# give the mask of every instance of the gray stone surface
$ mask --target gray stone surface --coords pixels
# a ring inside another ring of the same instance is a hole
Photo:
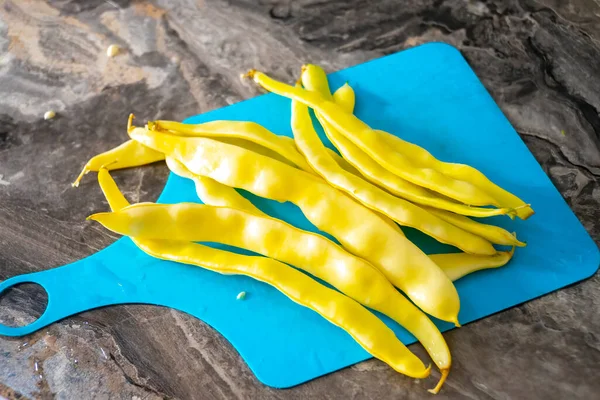
[[[94,179],[88,177],[77,191],[69,185],[87,158],[124,140],[126,115],[133,110],[141,120],[163,118],[178,120],[256,95],[258,90],[239,81],[239,73],[253,66],[290,81],[303,62],[317,62],[332,71],[428,41],[444,41],[458,46],[598,244],[600,237],[600,6],[597,0],[493,0],[485,1],[447,0],[366,1],[362,0],[230,0],[168,1],[142,2],[122,0],[0,0],[0,275],[0,279],[62,265],[96,252],[116,239],[101,228],[84,222],[86,215],[107,208]],[[0,338],[0,398],[108,399],[337,398],[424,398],[437,376],[422,382],[400,376],[379,361],[368,361],[288,390],[274,390],[259,383],[227,341],[205,324],[176,311],[150,306],[119,306],[90,312],[61,322],[23,339]],[[439,399],[596,399],[600,390],[600,280],[599,276],[446,334],[454,359],[453,371]],[[156,199],[167,176],[166,166],[160,165],[114,174],[132,201]],[[29,296],[26,289],[15,289],[0,301],[0,320],[24,323],[44,309],[43,295]],[[115,59],[106,59],[105,48],[115,42],[126,50]],[[57,119],[45,122],[42,116],[49,108],[58,111]],[[411,346],[421,357],[425,354],[419,346]]]

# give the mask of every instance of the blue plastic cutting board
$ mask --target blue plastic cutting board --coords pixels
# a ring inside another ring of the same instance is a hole
[[[356,66],[330,75],[330,83],[334,89],[347,81],[355,88],[357,97],[356,114],[373,127],[397,134],[426,148],[443,160],[467,163],[480,169],[493,180],[532,204],[537,213],[527,221],[512,221],[506,217],[496,217],[493,222],[519,234],[519,239],[527,241],[529,246],[518,250],[510,264],[500,269],[479,272],[456,282],[462,305],[459,320],[465,323],[487,316],[591,276],[598,268],[600,259],[597,247],[458,51],[449,45],[435,43],[422,46]],[[20,282],[38,282],[48,293],[48,307],[42,316],[29,326],[18,328],[0,327],[0,335],[16,336],[28,334],[62,318],[90,309],[119,303],[147,303],[167,306],[184,311],[210,324],[233,344],[260,381],[276,388],[290,387],[369,358],[368,354],[342,330],[327,322],[314,312],[296,304],[268,285],[241,276],[224,276],[198,268],[152,259],[141,252],[127,239],[122,239],[100,252],[72,264],[50,270],[11,278],[0,284],[0,291]],[[253,120],[280,134],[290,136],[290,100],[269,94],[191,118],[187,122],[197,123],[216,119]],[[268,201],[247,195],[264,211],[305,229],[315,230],[295,206]],[[159,201],[167,203],[197,200],[192,183],[171,174]],[[428,253],[453,250],[407,228],[407,234]],[[415,339],[396,324],[384,318],[404,343],[412,343]],[[236,295],[243,290],[249,293],[245,301],[236,301]],[[450,325],[440,322],[439,327],[447,331]]]

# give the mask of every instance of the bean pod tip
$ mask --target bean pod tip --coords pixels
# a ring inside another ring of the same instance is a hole
[[[243,78],[249,78],[255,80],[256,80],[256,75],[258,71],[255,69],[250,69],[248,72],[242,75]]]
[[[127,128],[127,132],[129,133],[135,128],[132,124],[133,120],[135,117],[136,116],[132,113],[130,113],[128,119]]]
[[[441,388],[445,382],[449,374],[449,369],[445,368],[447,369],[441,369],[441,375],[440,379],[437,384],[433,389],[429,389],[428,392],[434,394],[438,394]]]
[[[74,182],[71,183],[71,186],[76,188],[77,187],[78,187],[80,182],[85,175],[90,172],[89,171],[87,164],[82,170]]]

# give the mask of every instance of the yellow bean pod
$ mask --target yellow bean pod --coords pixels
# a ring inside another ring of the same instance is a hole
[[[120,145],[106,152],[99,154],[88,161],[77,178],[72,184],[73,187],[77,187],[84,175],[91,171],[98,171],[102,166],[106,166],[107,169],[112,170],[144,165],[163,160],[165,156],[161,153],[146,147],[132,140],[128,140]]]
[[[425,367],[422,362],[397,339],[393,331],[386,326],[380,319],[352,299],[317,282],[308,276],[287,265],[272,259],[258,256],[246,256],[193,243],[161,240],[150,240],[133,237],[133,241],[142,251],[156,258],[198,266],[222,274],[236,274],[245,275],[273,286],[293,301],[317,312],[327,320],[345,330],[362,347],[373,356],[385,362],[398,372],[414,378],[426,378],[430,372],[430,367]],[[118,211],[129,204],[105,169],[98,174],[100,185],[112,209]]]
[[[256,70],[251,70],[247,75],[263,88],[269,91],[291,99],[295,99],[314,109],[320,117],[328,122],[344,136],[358,146],[383,167],[394,174],[421,186],[437,192],[466,204],[479,206],[490,205],[498,205],[497,201],[485,192],[468,182],[447,177],[432,168],[416,168],[403,156],[390,150],[387,145],[381,142],[371,128],[352,114],[348,113],[332,101],[326,100],[318,93],[295,87],[277,81]],[[359,170],[359,166],[355,165]]]
[[[346,331],[371,355],[383,361],[402,374],[415,378],[426,378],[430,372],[430,367],[427,367],[398,340],[393,332],[373,314],[352,299],[315,281],[301,272],[284,264],[271,259],[257,256],[246,256],[215,249],[198,244],[181,242],[143,241],[136,244],[145,252],[153,257],[197,266],[223,274],[238,274],[245,275],[266,283],[276,288],[296,303],[311,308],[330,322]]]
[[[154,239],[196,242],[216,242],[246,249],[297,267],[329,283],[342,292],[362,304],[385,314],[403,326],[420,340],[441,369],[448,369],[451,363],[449,350],[441,334],[428,317],[397,291],[381,272],[364,260],[348,253],[339,246],[323,236],[302,230],[277,219],[227,207],[215,207],[192,203],[182,203],[170,205],[145,203],[123,209],[117,212],[95,214],[89,218],[97,221],[110,230],[120,234],[143,239]]]
[[[281,161],[287,160],[299,168],[307,172],[314,173],[297,149],[294,140],[288,137],[277,135],[260,125],[253,122],[227,121],[214,121],[195,125],[191,125],[170,121],[155,121],[148,123],[148,129],[168,132],[176,135],[215,138],[224,142],[240,146]],[[358,174],[357,170],[345,160],[329,148],[328,152],[340,166],[351,173]],[[261,152],[255,147],[248,146],[248,141],[271,151],[273,153]],[[281,157],[276,157],[274,153]]]
[[[140,249],[153,257],[197,266],[223,274],[239,274],[248,276],[271,285],[295,302],[314,310],[330,322],[348,332],[357,343],[373,356],[385,362],[398,372],[414,378],[426,378],[431,371],[395,337],[395,333],[373,314],[352,299],[315,281],[301,272],[280,262],[268,258],[256,256],[246,256],[215,249],[198,244],[181,242],[144,241],[136,243]]]
[[[446,276],[421,250],[400,234],[382,218],[346,195],[333,188],[320,178],[277,161],[238,147],[206,138],[176,136],[141,128],[134,128],[129,133],[132,139],[178,160],[195,174],[209,177],[225,185],[243,189],[260,196],[283,202],[289,201],[297,205],[311,223],[334,236],[352,253],[367,260],[384,273],[393,284],[402,290],[424,311],[439,318],[458,324],[457,317],[460,306],[458,295],[452,283]]]
[[[492,225],[481,223],[464,216],[448,212],[443,210],[439,210],[431,208],[426,208],[429,212],[450,223],[464,230],[472,233],[486,239],[492,243],[502,245],[522,247],[526,246],[526,243],[519,241],[515,235],[500,227]]]
[[[340,133],[325,119],[316,114],[327,136],[330,140],[348,161],[351,165],[355,165],[370,182],[385,189],[391,193],[415,203],[451,211],[459,214],[477,217],[485,217],[508,214],[513,210],[509,208],[491,208],[473,207],[444,198],[429,190],[406,180],[389,171],[374,160],[359,147]],[[320,67],[313,65],[307,65],[303,67],[302,82],[305,88],[312,91],[316,91],[327,100],[331,99],[326,75]],[[346,84],[339,88],[333,98],[335,102],[347,112],[352,113],[355,97],[353,89]]]
[[[98,177],[97,177],[99,185],[112,211],[118,211],[127,207],[131,205],[119,189],[116,183],[112,177],[106,167],[101,167],[98,171]]]
[[[334,102],[347,112],[352,113],[354,112],[355,102],[355,93],[352,87],[347,83],[345,83],[333,93],[332,97]],[[309,90],[313,90],[319,93],[325,93],[315,88],[308,88]],[[330,93],[328,83],[324,88],[327,93]],[[327,81],[326,75],[324,80]]]
[[[404,155],[408,158],[415,164],[423,167],[436,169],[447,176],[456,179],[470,182],[488,193],[492,196],[504,207],[509,207],[515,209],[516,214],[522,219],[526,219],[535,213],[530,205],[526,203],[515,195],[495,184],[481,172],[475,168],[465,164],[444,162],[437,159],[425,149],[415,144],[406,141],[396,136],[383,131],[376,131],[383,142],[390,146],[390,148]]]
[[[388,143],[390,147],[403,154],[415,164],[421,166],[429,166],[450,177],[470,182],[486,191],[499,201],[507,209],[518,209],[514,212],[522,219],[526,219],[535,213],[531,207],[516,196],[495,184],[477,169],[465,164],[443,162],[437,159],[423,148],[384,131],[375,130],[376,133],[381,135],[381,139]],[[320,67],[313,65],[305,65],[303,69],[302,83],[308,89],[319,93],[328,100],[329,88],[325,73]],[[355,98],[354,90],[346,83],[333,94],[333,100],[347,112],[352,113],[354,108]],[[458,214],[482,217],[486,215],[474,215],[458,212]]]
[[[222,184],[210,178],[203,176],[194,174],[187,169],[183,164],[172,157],[166,157],[166,162],[170,170],[179,176],[193,180],[195,184],[198,197],[206,204],[217,206],[221,206],[230,207],[255,213],[267,215],[240,194],[233,188]],[[400,234],[404,236],[404,234],[396,224],[381,214],[382,218],[386,220],[390,226]]]
[[[421,187],[399,177],[388,171],[371,158],[357,146],[333,129],[330,124],[326,123],[324,128],[328,136],[349,163],[359,167],[365,179],[397,196],[423,206],[428,206],[453,212],[463,215],[478,217],[489,217],[499,215],[505,215],[514,211],[509,208],[489,208],[470,206],[441,197],[428,189]]]
[[[302,155],[297,150],[294,142],[282,136],[277,135],[260,125],[253,122],[239,121],[224,121],[220,120],[197,124],[184,124],[179,122],[159,120],[148,122],[148,128],[152,130],[163,131],[167,131],[175,134],[196,137],[196,136],[212,138],[233,138],[246,140],[267,148],[280,155],[294,164],[299,168],[308,172],[313,172]]]
[[[453,212],[462,215],[482,218],[515,213],[522,216],[523,212],[508,207],[502,208],[486,208],[470,206],[441,197],[434,192],[416,185],[389,172],[372,159],[357,146],[334,129],[328,122],[324,119],[324,130],[329,139],[350,163],[361,166],[364,178],[376,185],[383,188],[392,193],[415,203]],[[353,112],[355,95],[350,85],[345,84],[336,91],[333,96],[335,102],[348,112]],[[314,83],[328,79],[319,67],[308,69],[304,69],[308,71],[302,75],[302,81],[306,89],[311,90],[315,87],[324,87],[324,85]],[[325,97],[326,93],[319,93]]]
[[[483,256],[460,253],[434,254],[428,256],[437,263],[451,280],[455,281],[471,273],[481,270],[500,267],[506,265],[511,259],[514,254],[515,246],[509,251],[502,251],[490,256]]]
[[[397,197],[344,170],[328,155],[313,126],[307,105],[292,99],[292,129],[298,147],[305,156],[310,166],[333,186],[345,192],[366,206],[385,215],[401,225],[415,228],[443,243],[451,244],[466,252],[474,254],[489,255],[495,254],[496,250],[487,240],[463,230],[441,219],[421,208],[407,201]]]
[[[167,165],[172,172],[179,176],[190,179],[194,182],[197,194],[201,201],[208,205],[229,207],[238,209],[261,215],[266,215],[247,199],[240,194],[233,188],[222,184],[208,177],[204,176],[196,175],[191,172],[179,161],[171,157],[166,157],[166,161]]]

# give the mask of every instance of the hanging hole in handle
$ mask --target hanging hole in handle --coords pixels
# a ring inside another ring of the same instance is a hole
[[[8,288],[0,293],[0,324],[9,327],[21,327],[29,325],[36,321],[42,315],[46,309],[48,304],[48,295],[45,289],[41,285],[31,282],[22,282]]]

